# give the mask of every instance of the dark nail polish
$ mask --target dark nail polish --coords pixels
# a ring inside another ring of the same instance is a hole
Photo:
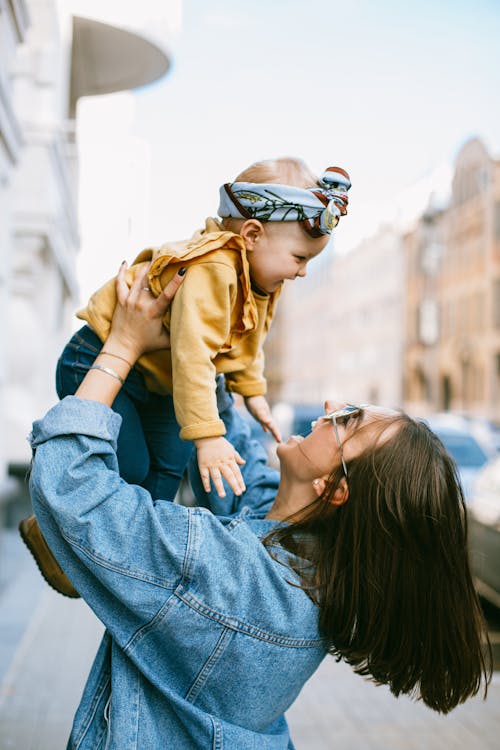
[[[181,267],[178,272],[178,274],[179,276],[183,276],[186,272],[186,267]]]

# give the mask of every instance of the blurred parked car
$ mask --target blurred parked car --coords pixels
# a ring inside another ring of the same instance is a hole
[[[438,414],[425,418],[425,421],[442,442],[456,463],[465,497],[469,498],[473,483],[479,471],[495,453],[495,449],[486,443],[480,442],[473,434],[466,419],[461,416],[452,414]]]
[[[457,414],[464,422],[474,436],[482,446],[486,446],[488,450],[495,452],[500,452],[500,425],[497,424],[483,417],[479,417],[466,414]]]
[[[283,438],[286,439],[291,435],[301,435],[304,437],[311,432],[311,422],[324,413],[324,404],[290,404],[281,402],[275,405],[272,410],[273,416],[283,434]]]
[[[478,473],[469,501],[468,508],[470,541],[472,556],[472,564],[478,592],[495,606],[500,608],[500,455],[491,461]]]

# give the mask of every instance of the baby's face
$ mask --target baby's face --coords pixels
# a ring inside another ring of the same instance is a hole
[[[252,279],[258,288],[267,293],[273,293],[285,279],[294,280],[298,277],[305,277],[307,263],[324,249],[328,243],[330,236],[326,235],[314,239],[308,235],[298,222],[268,222],[263,225],[265,230],[263,235],[247,255]]]

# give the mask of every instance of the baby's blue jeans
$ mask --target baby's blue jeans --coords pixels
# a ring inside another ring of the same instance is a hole
[[[251,437],[249,423],[235,409],[233,396],[226,391],[224,377],[219,374],[216,384],[217,408],[227,430],[225,437],[246,461],[241,469],[247,490],[241,498],[236,497],[224,479],[226,496],[220,499],[213,487],[209,493],[205,493],[199,474],[193,442],[180,440],[178,423],[175,418],[173,400],[170,395],[162,396],[147,390],[142,373],[133,367],[113,404],[112,409],[121,415],[123,420],[118,438],[117,453],[120,474],[128,483],[141,485],[149,491],[153,498],[173,500],[185,470],[189,462],[189,475],[193,491],[199,504],[208,508],[217,515],[227,516],[237,513],[246,502],[255,510],[266,508],[273,501],[279,482],[279,473],[267,465],[267,455],[262,445]],[[68,342],[58,362],[56,372],[56,387],[59,398],[74,394],[102,347],[100,339],[89,326],[85,325]]]
[[[175,495],[193,449],[193,442],[180,439],[178,424],[175,417],[172,396],[157,394],[147,390],[142,373],[133,367],[113,405],[113,410],[121,415],[123,420],[118,439],[117,454],[121,477],[129,483],[143,485],[154,498],[173,499]],[[57,365],[56,374],[56,387],[59,398],[74,394],[102,347],[102,342],[91,328],[85,325],[72,337],[64,349]]]

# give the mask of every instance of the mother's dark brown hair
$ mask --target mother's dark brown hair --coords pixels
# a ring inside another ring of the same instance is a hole
[[[266,538],[265,544],[272,549],[276,544],[294,554],[288,562],[299,572],[303,586],[319,605],[319,625],[330,653],[352,665],[357,673],[370,676],[378,684],[387,684],[395,695],[406,694],[421,698],[428,707],[445,714],[479,690],[484,676],[485,694],[491,675],[491,650],[481,609],[473,584],[468,557],[466,509],[455,466],[439,439],[423,424],[401,414],[397,419],[400,429],[387,441],[378,440],[374,447],[348,463],[349,499],[340,507],[329,502],[343,475],[341,468],[334,470],[321,497]],[[388,424],[381,420],[380,431]]]

